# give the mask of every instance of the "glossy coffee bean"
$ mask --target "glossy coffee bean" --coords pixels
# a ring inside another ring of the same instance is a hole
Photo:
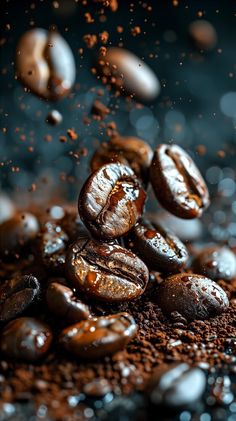
[[[141,258],[148,266],[154,270],[161,271],[168,273],[174,273],[179,271],[179,269],[183,267],[187,261],[188,257],[188,253],[186,248],[176,235],[169,231],[165,230],[157,224],[142,218],[135,226],[132,231],[131,236],[134,251],[136,251]]]
[[[51,312],[67,321],[75,323],[86,319],[90,316],[90,312],[88,306],[78,299],[70,288],[57,282],[53,282],[48,286],[46,294],[46,299],[48,307]]]
[[[136,176],[130,168],[119,163],[114,163],[105,165],[93,173],[86,181],[81,191],[79,198],[79,212],[82,220],[92,234],[97,237],[104,239],[113,239],[121,236],[128,232],[134,225],[143,212],[143,208],[146,197],[146,194]]]
[[[148,65],[147,65],[138,57],[128,50],[121,48],[113,47],[107,49],[105,56],[103,54],[98,57],[98,69],[105,79],[102,80],[113,85],[122,92],[130,94],[133,96],[138,98],[143,101],[151,101],[156,98],[160,91],[160,84],[158,78]]]
[[[140,139],[135,137],[124,137],[116,136],[111,139],[109,143],[102,143],[99,148],[94,154],[91,161],[90,165],[92,171],[95,171],[105,164],[112,162],[119,162],[125,165],[129,165],[137,176],[146,183],[148,180],[148,175],[149,169],[153,155],[152,149],[147,143]]]
[[[3,329],[0,338],[0,351],[8,358],[14,360],[20,360],[29,362],[33,362],[39,360],[47,353],[52,341],[52,333],[49,327],[44,323],[36,319],[28,317],[22,317],[9,322]]]
[[[16,72],[18,77],[28,89],[40,97],[50,100],[57,100],[67,94],[72,88],[75,78],[75,61],[71,49],[65,40],[57,32],[49,31],[39,28],[35,28],[25,33],[21,38],[18,44],[16,54]]]
[[[177,312],[189,321],[197,319],[206,319],[220,314],[228,308],[229,302],[226,294],[222,288],[213,281],[201,275],[185,273],[180,273],[169,277],[162,282],[158,290],[158,302],[163,312],[170,316],[172,312]]]
[[[223,279],[226,280],[230,280],[236,276],[236,257],[232,251],[228,247],[224,246],[224,247],[215,246],[205,248],[200,252],[192,262],[192,266],[193,270],[197,273],[202,274],[215,280]]]
[[[38,297],[40,290],[40,286],[38,280],[34,276],[28,275],[24,275],[6,281],[0,285],[0,321],[8,321],[15,317],[19,315],[32,304],[33,301]]]
[[[43,264],[49,269],[53,271],[58,272],[64,271],[65,261],[66,246],[68,241],[68,235],[64,232],[59,224],[52,222],[47,222],[43,227],[40,234],[38,242],[38,248]]]
[[[2,193],[0,193],[0,224],[13,217],[13,216],[15,212],[15,207],[13,203],[10,198],[6,195]]]
[[[119,313],[114,315],[103,317],[95,318],[75,324],[63,330],[60,336],[60,341],[66,350],[78,357],[81,357],[87,359],[97,359],[116,352],[125,347],[136,334],[137,330],[136,324],[132,316],[127,313]]]
[[[72,281],[75,288],[96,299],[111,302],[116,302],[134,299],[141,295],[145,291],[149,276],[148,270],[146,266],[136,255],[117,244],[101,243],[87,239],[82,239],[73,243],[69,248],[66,260],[67,277]]]
[[[206,209],[209,204],[209,195],[207,187],[197,167],[189,155],[180,147],[176,145],[171,145],[161,144],[156,148],[150,169],[150,179],[157,198],[163,206],[165,208],[171,213],[181,218],[191,219],[201,216],[202,212]]]
[[[157,405],[163,405],[172,408],[184,407],[194,403],[201,397],[205,390],[206,386],[206,377],[203,371],[199,368],[191,367],[186,363],[175,363],[168,365],[162,365],[156,368],[147,385],[146,392],[152,404]]]
[[[7,256],[8,255],[12,255],[18,252],[26,245],[35,238],[39,230],[39,225],[37,220],[35,216],[30,213],[26,212],[19,212],[10,219],[5,221],[4,223],[0,225],[0,254]]]

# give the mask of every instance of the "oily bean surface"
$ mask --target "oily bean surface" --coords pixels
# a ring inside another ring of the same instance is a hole
[[[113,239],[121,236],[128,232],[134,225],[143,212],[144,203],[146,198],[146,194],[139,181],[133,172],[132,169],[119,163],[114,163],[105,165],[92,174],[85,183],[80,193],[78,206],[81,218],[89,230],[94,236],[104,239]]]
[[[54,272],[64,272],[65,263],[66,245],[67,247],[68,238],[67,234],[63,231],[60,225],[53,222],[47,222],[42,228],[38,241],[38,249],[40,253],[41,259],[45,267],[49,269]]]
[[[166,210],[180,218],[192,219],[201,216],[203,211],[209,206],[209,195],[207,187],[198,169],[190,156],[180,147],[176,145],[171,145],[161,144],[156,148],[150,169],[150,179],[157,198]]]
[[[224,279],[225,280],[230,280],[236,276],[236,256],[228,247],[224,246],[224,247],[215,246],[205,248],[197,255],[193,261],[192,266],[193,270],[197,273],[202,274],[214,280]]]
[[[136,324],[132,316],[127,313],[119,313],[114,315],[103,317],[95,318],[75,324],[63,330],[60,336],[60,341],[66,350],[78,357],[89,359],[97,359],[116,352],[125,347],[136,334],[137,330]]]

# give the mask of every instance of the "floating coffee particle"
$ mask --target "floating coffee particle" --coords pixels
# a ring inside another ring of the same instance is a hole
[[[123,235],[129,231],[134,225],[143,212],[143,208],[146,197],[146,194],[139,181],[132,170],[132,169],[119,163],[105,165],[93,173],[86,181],[80,193],[78,206],[81,218],[91,233],[97,237],[104,239],[113,239]]]
[[[158,290],[158,302],[163,312],[170,316],[174,312],[178,312],[189,321],[197,319],[203,319],[203,320],[221,313],[227,309],[229,305],[229,302],[226,294],[222,288],[215,282],[201,275],[185,273],[180,273],[169,277],[162,282]]]
[[[193,261],[192,266],[193,270],[197,273],[202,274],[214,280],[224,279],[225,280],[230,280],[236,276],[236,257],[232,251],[228,247],[224,246],[225,247],[214,246],[216,247],[208,247],[203,249],[196,257]]]
[[[103,54],[99,55],[98,60],[98,68],[101,73],[107,80],[107,82],[113,84],[118,89],[123,92],[126,92],[144,101],[152,101],[157,97],[160,91],[160,84],[158,78],[148,65],[147,65],[139,58],[131,52],[122,48],[112,47],[107,49],[105,55]]]
[[[61,123],[63,118],[60,112],[56,110],[51,110],[53,111],[50,111],[46,118],[46,122],[52,125],[57,125]]]
[[[99,378],[95,379],[85,385],[83,391],[86,395],[93,397],[101,397],[106,395],[106,394],[111,392],[112,390],[111,386],[107,380],[102,378]]]
[[[163,206],[171,213],[177,216],[177,217],[189,219],[200,217],[202,213],[209,205],[209,195],[207,187],[197,167],[189,155],[180,147],[176,145],[172,145],[160,144],[155,151],[150,170],[150,179],[157,198]]]
[[[34,362],[42,358],[47,353],[52,341],[52,333],[49,327],[44,323],[34,318],[26,317],[22,317],[9,322],[3,329],[0,338],[0,350],[6,357],[15,360],[20,360],[30,362]]]
[[[137,332],[137,326],[132,316],[127,313],[119,313],[114,315],[87,320],[71,326],[63,330],[60,336],[60,341],[66,350],[78,357],[81,357],[87,359],[97,359],[116,352],[125,347],[136,334]]]
[[[57,32],[49,31],[39,28],[35,28],[25,33],[21,38],[17,46],[16,59],[16,72],[18,77],[28,89],[40,97],[50,100],[57,100],[68,94],[74,84],[75,76],[75,61],[71,49],[65,40]]]
[[[85,293],[99,300],[110,302],[116,302],[128,300],[136,298],[141,295],[144,291],[148,282],[149,274],[147,267],[135,254],[117,244],[102,243],[87,239],[81,239],[72,244],[69,249],[66,260],[66,269],[68,278],[72,281],[74,286]]]
[[[217,43],[217,35],[215,29],[211,23],[205,20],[196,20],[189,25],[189,33],[192,40],[196,47],[203,50],[208,51],[214,49]]]

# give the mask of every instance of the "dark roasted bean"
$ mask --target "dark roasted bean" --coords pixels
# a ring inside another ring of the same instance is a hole
[[[32,304],[33,301],[38,297],[40,290],[40,286],[38,280],[34,276],[28,275],[20,276],[6,281],[0,285],[0,321],[8,321],[13,318],[19,315]]]
[[[201,397],[206,387],[206,377],[203,371],[199,368],[191,367],[186,363],[174,363],[169,365],[161,365],[155,370],[147,385],[146,392],[152,404],[157,405],[163,405],[172,408],[176,408],[186,406],[194,403]]]
[[[158,302],[163,312],[170,316],[175,310],[188,320],[202,319],[206,319],[221,313],[226,310],[229,305],[229,302],[226,294],[222,288],[213,281],[200,275],[185,273],[180,273],[169,277],[160,284],[158,291]]]
[[[81,322],[71,326],[63,330],[60,336],[60,340],[66,350],[67,350],[76,356],[88,359],[97,359],[116,352],[125,347],[136,334],[137,330],[136,324],[132,316],[127,313],[119,313],[109,316],[96,318]]]
[[[188,253],[186,248],[176,235],[169,231],[165,230],[156,224],[142,218],[135,226],[131,234],[132,243],[134,249],[148,266],[154,270],[170,273],[178,272],[185,264],[188,258]]]
[[[225,280],[229,280],[236,277],[236,257],[232,251],[227,247],[223,247],[216,246],[205,248],[199,253],[193,261],[192,266],[193,270],[197,273],[202,274],[215,280],[223,279]]]
[[[136,176],[130,168],[119,163],[105,165],[92,174],[85,183],[80,194],[79,201],[79,212],[82,220],[92,234],[100,238],[107,239],[112,239],[123,235],[131,229],[141,215],[143,210],[146,194]]]
[[[52,333],[49,327],[44,323],[36,319],[27,317],[22,317],[9,322],[3,329],[0,338],[0,351],[7,357],[14,360],[21,360],[29,362],[33,362],[42,358],[46,353],[51,345],[52,337]]]
[[[75,323],[88,318],[90,314],[88,306],[78,299],[70,288],[57,282],[53,282],[48,286],[46,296],[47,304],[50,311],[55,314],[69,322],[73,322]]]
[[[38,246],[39,252],[44,265],[49,269],[53,271],[58,272],[64,271],[65,263],[66,245],[68,241],[68,237],[66,233],[61,229],[60,225],[52,222],[47,222],[42,229],[39,237]]]
[[[180,147],[176,145],[171,145],[161,144],[156,148],[150,169],[150,179],[157,198],[164,207],[171,213],[181,218],[191,219],[196,217],[200,217],[209,204],[209,195],[207,187],[199,171],[190,156]]]
[[[87,239],[81,239],[71,245],[68,252],[66,262],[66,269],[68,277],[73,283],[75,288],[97,299],[109,302],[123,301],[136,298],[144,292],[148,281],[149,274],[146,266],[136,255],[117,244],[100,243]]]

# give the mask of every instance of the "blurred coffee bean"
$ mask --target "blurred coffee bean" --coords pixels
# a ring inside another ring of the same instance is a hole
[[[69,322],[73,322],[75,323],[88,318],[90,314],[89,307],[77,298],[72,290],[68,287],[59,283],[53,282],[48,286],[46,294],[46,298],[48,307],[51,312]]]
[[[94,154],[91,161],[90,166],[92,171],[95,171],[105,164],[112,162],[119,162],[125,165],[129,165],[137,176],[147,184],[148,178],[148,172],[151,162],[153,155],[152,149],[147,143],[140,139],[135,137],[124,137],[116,136],[111,139],[109,143],[102,143],[99,148]]]
[[[151,403],[155,405],[163,405],[172,408],[185,407],[197,401],[201,397],[205,390],[206,386],[206,377],[203,371],[199,368],[190,367],[187,363],[174,363],[169,365],[164,364],[156,368],[147,385],[146,391]]]
[[[169,231],[163,229],[157,224],[142,218],[138,222],[133,229],[131,233],[131,239],[134,250],[151,269],[168,273],[174,273],[179,271],[185,264],[189,256],[186,248],[176,235]]]
[[[20,314],[31,305],[34,300],[38,297],[40,290],[40,286],[38,280],[34,276],[28,275],[20,276],[6,281],[0,285],[0,321],[8,321],[13,318]]]
[[[180,147],[176,145],[171,145],[161,144],[156,148],[150,169],[150,179],[157,198],[163,206],[171,213],[181,218],[191,219],[193,218],[200,217],[202,213],[209,205],[209,195],[207,187],[197,167],[189,155]]]
[[[206,319],[220,314],[228,308],[229,302],[225,291],[215,282],[201,275],[185,273],[180,273],[169,277],[162,282],[159,287],[157,296],[158,302],[163,312],[170,316],[174,312],[178,312],[189,321],[197,319]]]
[[[53,222],[46,222],[42,228],[39,237],[38,244],[38,248],[43,263],[46,267],[52,271],[59,272],[63,272],[65,265],[65,260],[66,246],[68,241],[68,237],[66,233],[62,230],[61,226]]]
[[[9,322],[3,329],[0,336],[0,350],[6,357],[15,361],[21,360],[29,362],[33,362],[42,358],[48,350],[52,341],[52,333],[50,328],[44,323],[34,318],[26,317],[22,317]]]
[[[137,330],[136,324],[132,316],[127,313],[119,313],[114,315],[103,317],[95,318],[75,324],[63,330],[60,336],[60,341],[66,350],[78,357],[81,357],[87,359],[97,359],[116,352],[125,347],[136,334]]]
[[[17,212],[11,219],[7,220],[2,224],[0,226],[0,254],[7,256],[8,255],[12,255],[19,252],[22,248],[35,238],[39,230],[39,226],[38,222],[36,218],[33,214],[25,212]]]
[[[152,101],[157,97],[160,91],[160,84],[158,78],[148,65],[147,65],[138,57],[129,51],[122,48],[113,47],[107,49],[105,55],[103,54],[99,55],[98,60],[98,69],[103,76],[103,81],[110,84],[114,85],[116,89],[138,98],[143,101]]]
[[[46,122],[51,125],[57,125],[61,123],[63,118],[60,112],[56,110],[51,110],[47,116],[46,118]]]
[[[112,390],[110,383],[105,379],[103,378],[99,378],[95,379],[85,385],[83,391],[87,396],[90,396],[96,398],[104,396],[108,393],[110,393]]]
[[[115,302],[128,300],[136,298],[144,292],[149,278],[149,273],[145,264],[133,253],[117,244],[101,243],[88,239],[80,239],[71,245],[68,252],[66,260],[66,269],[68,278],[73,282],[75,288],[97,299],[109,302]]]
[[[215,247],[204,248],[195,258],[192,263],[193,270],[197,273],[202,274],[215,280],[223,279],[226,280],[230,280],[236,276],[236,257],[232,251],[227,247],[213,246]]]
[[[217,35],[215,29],[211,23],[205,20],[197,20],[192,22],[189,26],[189,34],[194,45],[199,49],[207,51],[214,49],[217,43]]]
[[[74,209],[66,210],[63,218],[61,219],[60,224],[63,230],[64,231],[65,231],[69,238],[71,242],[78,238],[84,237],[88,237],[90,235],[89,232],[81,220],[79,215],[78,214],[78,210],[73,208]]]
[[[122,236],[132,228],[142,213],[144,204],[146,198],[146,194],[139,181],[133,172],[132,169],[119,163],[105,165],[93,173],[86,181],[80,193],[78,206],[81,218],[91,233],[97,237],[104,239],[111,239]]]
[[[15,207],[13,203],[9,197],[2,193],[0,193],[0,224],[13,217],[13,216],[15,212]]]
[[[38,96],[48,100],[57,100],[69,93],[73,85],[75,78],[75,61],[71,49],[65,40],[57,32],[49,31],[39,28],[35,28],[25,33],[21,38],[18,44],[16,52],[16,72],[18,77],[27,88]]]

